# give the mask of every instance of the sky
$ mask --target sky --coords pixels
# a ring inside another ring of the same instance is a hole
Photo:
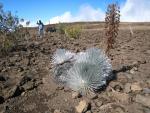
[[[30,21],[31,22],[30,26],[35,26],[38,19],[42,20],[45,24],[63,22],[67,22],[86,21],[104,21],[105,16],[105,12],[107,8],[107,5],[114,2],[115,3],[119,4],[121,12],[121,21],[132,22],[145,22],[150,21],[150,0],[0,0],[0,3],[2,3],[5,11],[11,11],[12,13],[17,15],[21,18],[22,18],[26,21]],[[25,24],[25,22],[24,23],[21,24]]]

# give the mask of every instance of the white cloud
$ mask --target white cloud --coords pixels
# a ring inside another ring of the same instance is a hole
[[[121,21],[132,22],[145,22],[150,21],[150,0],[127,0],[124,5],[121,6]],[[104,21],[105,16],[105,12],[99,8],[93,8],[92,6],[88,5],[84,5],[82,6],[81,6],[77,14],[75,15],[74,15],[69,11],[68,11],[61,15],[60,16],[52,17],[49,22],[46,23],[51,23],[68,22],[86,21]]]
[[[100,21],[104,20],[105,14],[102,10],[98,8],[96,9],[95,9],[89,5],[84,5],[82,6],[81,6],[77,14],[75,15],[74,15],[69,11],[65,12],[65,13],[59,16],[54,17],[50,19],[50,23],[52,24],[53,23],[66,22],[70,22],[85,21]]]
[[[137,22],[143,22],[150,21],[150,0],[127,0],[123,7],[121,9],[121,21]]]
[[[51,25],[53,23],[66,22],[71,22],[76,20],[73,20],[73,15],[72,17],[71,12],[66,12],[60,16],[57,16],[50,19],[50,21]]]
[[[32,21],[31,23],[31,20],[29,25],[25,25],[27,24],[25,23],[29,21],[25,20],[24,21],[19,23],[20,24],[24,27],[37,27],[37,26],[36,22]]]
[[[126,0],[126,2],[122,5],[120,11],[121,9],[121,21],[132,22],[150,22],[150,0]],[[105,11],[99,8],[93,8],[92,6],[88,5],[82,5],[76,14],[74,16],[71,11],[67,11],[65,12],[61,15],[56,16],[51,18],[49,21],[44,23],[45,24],[50,24],[62,22],[69,22],[86,21],[104,21],[105,15]],[[29,26],[32,27],[33,27],[37,26],[36,23],[37,22],[31,22]],[[26,26],[26,21],[22,24],[25,26]]]

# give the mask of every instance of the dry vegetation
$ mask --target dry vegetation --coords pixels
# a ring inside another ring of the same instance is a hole
[[[107,9],[105,20],[105,30],[107,38],[107,48],[106,52],[108,53],[110,49],[113,49],[114,47],[116,38],[118,34],[119,29],[120,17],[120,13],[119,6],[116,5],[118,4],[110,4]]]
[[[81,25],[68,25],[64,23],[59,23],[57,26],[57,30],[59,34],[60,32],[60,36],[61,34],[65,34],[68,38],[73,39],[79,38],[79,37],[81,33],[82,29]]]
[[[69,38],[70,38],[74,39],[79,38],[79,37],[81,33],[81,29],[82,31],[81,26],[77,25],[73,25],[75,26],[70,26],[66,27],[65,31],[65,35]]]

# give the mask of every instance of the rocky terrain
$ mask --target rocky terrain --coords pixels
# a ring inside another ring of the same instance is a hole
[[[86,48],[95,47],[105,50],[106,48],[106,39],[104,34],[103,25],[101,22],[96,24],[89,24],[82,32],[81,36],[77,39],[70,39],[56,32],[46,34],[45,39],[31,40],[28,42],[24,42],[21,44],[7,56],[0,58],[0,113],[83,113],[146,113],[150,113],[150,73],[149,69],[150,65],[150,28],[148,23],[136,24],[138,23],[132,24],[133,33],[131,33],[131,29],[129,29],[128,23],[121,24],[119,34],[116,40],[115,48],[110,51],[110,57],[113,70],[115,77],[112,81],[110,81],[105,89],[97,93],[93,93],[91,92],[85,96],[73,91],[68,88],[56,83],[53,79],[51,70],[52,68],[51,62],[51,58],[53,54],[57,48],[64,48],[70,50],[74,52],[84,51]]]

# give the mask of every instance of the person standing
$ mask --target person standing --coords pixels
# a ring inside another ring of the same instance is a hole
[[[43,38],[44,34],[44,25],[40,19],[38,23],[37,21],[38,27],[38,34],[40,38]]]

